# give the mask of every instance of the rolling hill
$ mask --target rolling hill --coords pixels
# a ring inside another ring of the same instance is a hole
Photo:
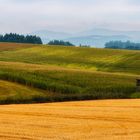
[[[96,46],[98,48],[102,48],[106,47],[104,45],[105,43],[113,40],[114,41],[118,40],[125,41],[129,40],[133,42],[140,42],[140,31],[123,31],[115,30],[100,28],[93,28],[95,29],[87,30],[82,32],[72,33],[59,32],[53,31],[44,30],[36,31],[29,34],[32,34],[37,35],[41,37],[43,41],[44,44],[48,43],[50,40],[54,40],[54,39],[58,40],[62,40],[69,41],[78,46],[79,46],[79,44],[85,45]]]
[[[78,44],[91,45],[89,46],[94,46],[98,48],[103,48],[105,47],[105,43],[111,41],[121,40],[124,41],[130,40],[132,39],[128,36],[124,35],[90,35],[86,36],[81,36],[64,39],[67,41],[71,41],[70,42],[78,46],[80,45]]]
[[[62,101],[75,100],[98,99],[127,98],[136,98],[140,97],[140,93],[136,93],[136,78],[140,77],[140,58],[140,51],[117,50],[103,49],[84,48],[55,46],[39,45],[19,44],[5,43],[1,43],[0,46],[0,93],[4,95],[4,91],[9,93],[5,96],[1,96],[0,101],[1,104],[10,103],[23,103],[46,102]],[[12,88],[14,90],[8,90],[8,88]],[[22,94],[21,91],[22,87],[23,89]]]
[[[54,39],[59,40],[63,40],[63,39],[72,37],[72,35],[68,33],[60,32],[45,30],[38,30],[40,31],[36,31],[28,34],[35,35],[37,35],[41,37],[41,38],[44,43],[45,44],[52,40],[56,40]]]

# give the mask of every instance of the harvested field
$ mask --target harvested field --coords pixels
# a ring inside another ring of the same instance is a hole
[[[0,139],[3,140],[27,139],[32,140],[97,140],[95,139],[106,140],[139,140],[140,138],[140,100],[136,99],[137,100],[112,100],[90,101],[74,102],[56,103],[42,104],[20,105],[8,105],[0,106]]]

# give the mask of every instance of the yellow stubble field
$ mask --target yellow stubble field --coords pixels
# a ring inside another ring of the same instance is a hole
[[[130,100],[111,100],[89,101],[74,102],[54,103],[43,104],[17,105],[5,105],[0,106],[0,140],[21,140],[19,139],[28,140],[97,140],[140,140],[140,100],[136,99]]]

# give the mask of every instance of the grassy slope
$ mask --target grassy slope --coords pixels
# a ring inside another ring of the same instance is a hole
[[[0,60],[3,61],[11,61],[22,62],[38,64],[47,64],[63,66],[73,68],[88,69],[106,71],[124,72],[128,72],[138,74],[140,74],[140,51],[132,51],[122,50],[96,49],[84,48],[66,47],[56,47],[42,46],[44,47],[38,46],[32,46],[28,47],[27,46],[19,49],[15,49],[14,51],[7,51],[0,53]],[[0,49],[1,47],[3,45],[0,45]]]
[[[45,95],[45,97],[37,98],[36,102],[50,101],[71,100],[92,99],[111,98],[129,98],[135,91],[135,78],[139,77],[140,71],[140,51],[132,51],[100,49],[79,48],[69,47],[55,47],[30,45],[20,44],[0,44],[0,79],[6,80],[10,81],[15,82],[42,90],[45,92],[53,92],[57,97]],[[110,73],[108,72],[118,72],[116,73]]]
[[[31,102],[31,98],[32,99],[36,97],[42,95],[43,97],[43,92],[39,91],[40,90],[35,90],[32,88],[31,88],[24,86],[14,83],[3,81],[1,79],[0,84],[0,99],[1,103],[5,104],[6,103],[19,103],[16,101],[19,101],[20,103],[21,100],[27,103],[27,102]]]

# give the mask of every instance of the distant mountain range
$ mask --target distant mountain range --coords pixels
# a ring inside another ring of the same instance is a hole
[[[62,40],[68,38],[72,37],[72,35],[68,33],[58,32],[45,30],[42,30],[38,31],[30,33],[30,34],[40,36],[42,39],[44,43],[49,43],[47,42],[55,39],[61,40],[62,38]]]
[[[58,40],[70,41],[72,43],[76,45],[82,44],[83,45],[88,45],[102,48],[106,42],[113,40],[113,41],[117,40],[126,41],[128,40],[136,42],[140,42],[140,31],[118,31],[106,29],[92,29],[94,30],[90,30],[73,34],[61,32],[50,31],[46,30],[42,30],[30,33],[31,34],[40,36],[42,39],[44,44],[48,43],[51,40],[57,39]]]

